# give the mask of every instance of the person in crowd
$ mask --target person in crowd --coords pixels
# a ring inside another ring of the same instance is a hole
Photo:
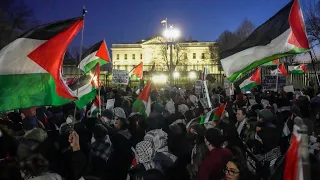
[[[249,180],[254,180],[254,178],[250,172],[249,172],[245,159],[243,159],[239,157],[235,157],[230,160],[229,160],[224,169],[225,177],[224,176],[223,180],[246,180],[251,179]]]
[[[198,180],[220,180],[223,176],[223,169],[225,165],[232,157],[232,152],[229,150],[225,148],[221,147],[223,142],[223,137],[221,131],[217,129],[213,128],[209,129],[205,132],[205,139],[204,139],[209,152],[201,164],[199,168],[199,171],[197,177]]]
[[[247,138],[248,129],[249,129],[247,122],[247,110],[244,108],[240,108],[238,109],[237,110],[237,115],[236,113],[237,123],[236,122],[237,131],[238,133],[241,138],[241,139],[246,140]]]

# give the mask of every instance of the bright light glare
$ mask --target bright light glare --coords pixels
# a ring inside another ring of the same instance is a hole
[[[192,71],[190,72],[189,73],[189,78],[192,79],[196,79],[196,73]]]
[[[166,29],[163,33],[164,37],[166,38],[170,38],[170,31]]]
[[[167,82],[167,76],[165,75],[155,75],[152,77],[152,81],[157,84],[163,84]]]
[[[174,38],[178,38],[180,35],[180,31],[177,29],[173,29],[172,32],[172,37]]]
[[[171,29],[167,29],[163,32],[163,36],[168,39],[175,39],[179,37],[180,35],[180,31],[178,29],[174,29],[170,28]]]
[[[179,78],[180,74],[179,72],[174,72],[173,75],[174,78]]]

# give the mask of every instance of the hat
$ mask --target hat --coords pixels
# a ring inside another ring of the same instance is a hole
[[[264,109],[260,110],[256,110],[257,115],[263,119],[265,121],[270,121],[274,115],[269,109]]]
[[[42,142],[46,139],[47,139],[48,135],[47,132],[40,128],[34,128],[34,129],[27,131],[24,136],[23,139],[29,140],[33,140],[41,143]]]
[[[102,116],[103,116],[111,120],[112,118],[113,120],[113,112],[111,110],[107,109],[102,112]]]
[[[223,142],[223,136],[220,130],[215,128],[212,128],[208,129],[205,133],[205,137],[208,142],[214,147],[221,147],[221,146]]]
[[[108,132],[107,128],[100,124],[96,124],[93,128],[93,134],[95,139],[101,139],[105,138],[105,137],[108,133]]]

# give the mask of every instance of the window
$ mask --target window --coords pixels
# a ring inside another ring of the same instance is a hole
[[[117,54],[116,57],[117,60],[119,60],[119,54]]]
[[[196,53],[193,53],[193,59],[196,59]]]
[[[127,60],[127,55],[126,53],[124,59]]]
[[[141,53],[140,55],[140,59],[142,60],[142,56],[143,57]]]
[[[135,60],[135,54],[132,54],[132,59]]]
[[[205,53],[202,53],[201,56],[202,59],[205,59]]]

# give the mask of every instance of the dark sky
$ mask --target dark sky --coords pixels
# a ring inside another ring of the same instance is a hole
[[[146,38],[162,31],[161,20],[167,17],[169,24],[174,24],[175,27],[179,28],[183,36],[187,38],[190,36],[197,40],[204,41],[215,41],[222,31],[227,29],[231,30],[235,30],[239,25],[243,19],[248,18],[257,26],[264,22],[289,2],[291,0],[27,0],[28,3],[35,13],[35,17],[40,23],[44,23],[79,16],[83,5],[85,5],[88,11],[85,21],[84,38],[84,45],[89,46],[103,39],[105,39],[110,49],[112,43],[134,43],[139,40]],[[80,40],[79,35],[70,46],[74,47],[79,46]]]

